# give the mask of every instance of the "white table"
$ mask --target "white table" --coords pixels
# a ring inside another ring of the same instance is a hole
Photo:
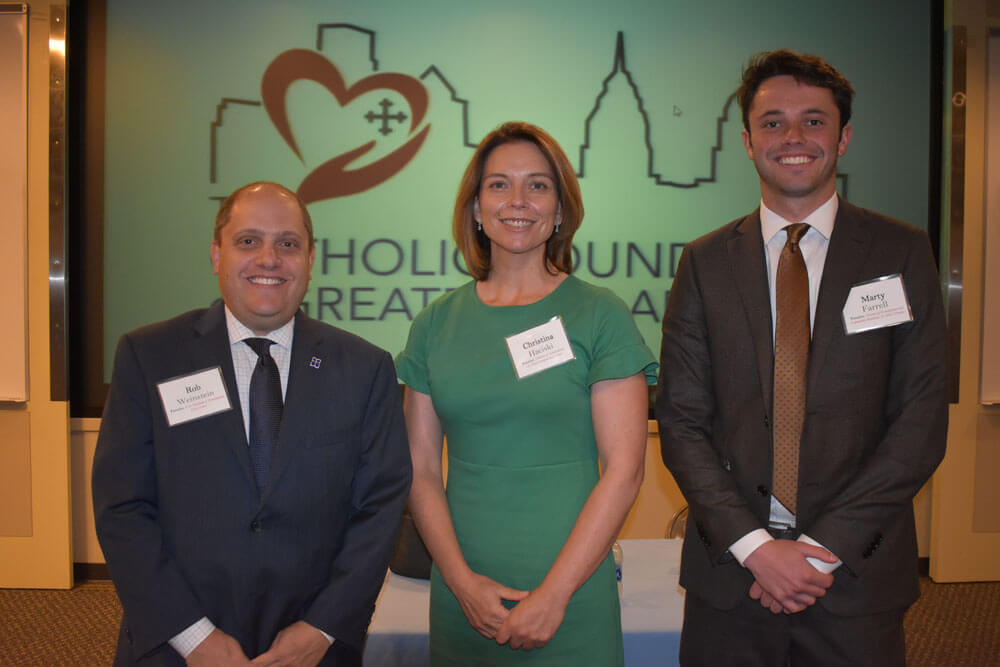
[[[683,611],[683,592],[678,585],[681,540],[623,540],[623,583],[622,618],[626,666],[633,667],[676,665]],[[364,658],[365,667],[423,667],[428,665],[429,581],[390,574],[380,594],[368,637]]]

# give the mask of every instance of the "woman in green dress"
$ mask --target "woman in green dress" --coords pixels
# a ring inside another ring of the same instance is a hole
[[[622,666],[623,660],[620,614],[611,548],[642,481],[647,427],[647,385],[655,381],[656,364],[623,302],[610,292],[570,276],[572,238],[582,219],[583,208],[575,172],[558,144],[540,128],[524,123],[506,123],[489,134],[478,147],[460,183],[452,230],[474,281],[437,299],[415,318],[407,345],[397,361],[398,375],[407,386],[405,406],[414,472],[410,504],[417,527],[433,558],[430,622],[431,663],[434,667],[512,664]],[[448,453],[447,488],[445,492],[442,454],[445,435]]]

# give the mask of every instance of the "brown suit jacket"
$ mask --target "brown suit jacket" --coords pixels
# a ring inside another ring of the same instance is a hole
[[[853,615],[906,607],[918,597],[917,554],[912,499],[944,456],[947,421],[944,313],[935,264],[927,235],[919,229],[841,200],[821,281],[812,336],[805,422],[800,452],[797,526],[842,559],[834,583],[820,603],[836,614]],[[773,352],[770,305],[759,210],[688,244],[680,261],[663,323],[660,382],[656,404],[663,459],[690,505],[688,531],[682,554],[680,585],[720,609],[733,608],[750,587],[753,576],[736,562],[727,548],[740,537],[768,524],[772,463],[772,396]],[[846,333],[841,312],[853,284],[901,273],[915,319],[909,323],[852,335]]]

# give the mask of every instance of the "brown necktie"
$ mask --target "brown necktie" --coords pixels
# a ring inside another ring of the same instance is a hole
[[[799,246],[800,240],[809,228],[808,224],[799,223],[786,226],[787,240],[779,259],[776,278],[776,320],[774,362],[773,441],[774,458],[773,481],[773,495],[794,515],[797,510],[797,490],[800,442],[805,412],[806,389],[810,336],[808,272]]]

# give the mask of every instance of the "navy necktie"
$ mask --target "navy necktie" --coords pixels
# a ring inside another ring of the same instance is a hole
[[[263,338],[250,338],[243,340],[259,355],[251,377],[249,392],[250,429],[249,434],[249,453],[258,489],[262,491],[266,486],[271,457],[276,446],[282,414],[283,404],[279,372],[276,363],[270,354],[269,349],[273,341]]]

